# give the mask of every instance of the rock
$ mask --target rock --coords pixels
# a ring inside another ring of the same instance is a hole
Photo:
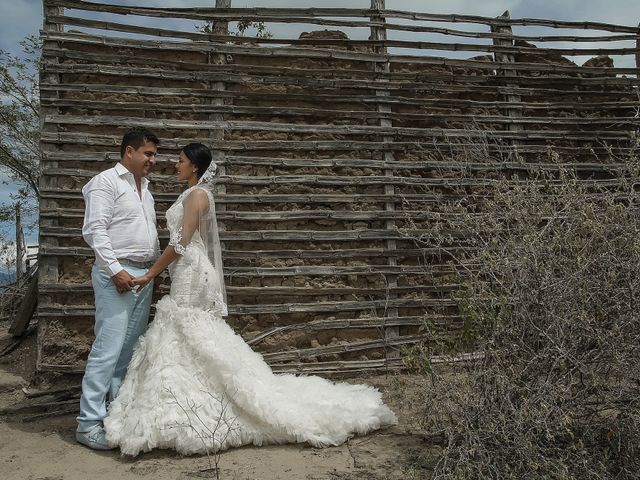
[[[330,30],[327,29],[323,30],[319,30],[308,32],[302,32],[299,37],[299,39],[329,39],[348,40],[349,38],[346,33],[339,30]]]
[[[613,59],[606,55],[600,55],[602,56],[597,56],[590,59],[583,63],[582,67],[605,67],[610,68],[614,67],[614,63]]]
[[[19,389],[23,386],[27,385],[27,382],[21,377],[10,373],[5,371],[0,370],[0,393],[12,391]]]
[[[314,221],[316,224],[324,226],[333,226],[337,224],[337,221],[332,219],[319,219]]]
[[[524,47],[539,50],[523,53],[517,53],[514,60],[518,63],[535,63],[548,64],[572,66],[576,65],[574,62],[555,52],[543,49],[538,49],[537,45],[521,40],[516,40],[513,44],[517,47]]]
[[[470,57],[469,60],[477,61],[481,61],[492,62],[493,60],[493,56],[491,55],[480,55],[478,56]]]
[[[325,29],[323,30],[319,30],[308,32],[302,32],[298,38],[302,40],[349,40],[349,36],[345,32],[338,30],[331,30]],[[372,51],[372,47],[366,46],[355,46],[351,44],[339,44],[337,45],[315,45],[315,48],[328,48],[340,50],[361,51]]]
[[[600,55],[592,58],[583,63],[582,67],[612,68],[614,67],[614,62],[612,58],[606,55]],[[615,72],[606,72],[590,73],[584,73],[580,76],[587,77],[617,77]]]

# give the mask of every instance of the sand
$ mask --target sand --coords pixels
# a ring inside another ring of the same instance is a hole
[[[365,436],[353,438],[343,446],[317,449],[304,444],[277,446],[236,448],[222,453],[219,458],[219,478],[237,480],[306,479],[310,480],[401,479],[408,478],[406,466],[411,457],[432,448],[425,444],[420,434],[412,430],[411,416],[416,406],[407,395],[407,384],[419,388],[420,380],[410,376],[387,375],[353,379],[347,381],[369,383],[381,389],[387,402],[400,418],[400,425]],[[143,479],[166,480],[204,478],[216,478],[214,471],[210,470],[207,456],[182,457],[170,450],[158,450],[132,458],[121,457],[118,451],[97,452],[76,443],[74,439],[75,415],[73,411],[64,415],[42,418],[37,420],[16,414],[0,416],[0,480],[88,480]],[[11,355],[0,358],[0,409],[25,403],[26,399],[22,387],[29,387],[33,340],[29,340]]]

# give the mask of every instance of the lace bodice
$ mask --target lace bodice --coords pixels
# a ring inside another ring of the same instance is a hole
[[[184,208],[182,203],[179,198],[166,212],[166,217],[167,225],[170,235],[169,244],[174,246],[176,253],[183,256],[186,252],[186,247],[181,243],[183,239],[182,236],[183,229],[182,224],[184,213]],[[196,231],[193,236],[189,245],[190,247],[204,249],[204,244],[199,231]]]
[[[166,212],[167,225],[170,236],[169,244],[174,246],[178,257],[169,267],[171,282],[170,296],[180,306],[199,308],[213,311],[222,316],[227,315],[227,309],[219,280],[220,276],[210,261],[204,242],[199,230],[195,231],[186,245],[182,238],[184,213],[183,197],[181,196]]]

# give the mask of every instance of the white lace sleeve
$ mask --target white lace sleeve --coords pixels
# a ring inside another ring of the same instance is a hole
[[[169,245],[174,247],[176,253],[180,255],[184,255],[186,251],[186,247],[181,244],[183,227],[181,226],[176,232],[172,232],[170,235]]]

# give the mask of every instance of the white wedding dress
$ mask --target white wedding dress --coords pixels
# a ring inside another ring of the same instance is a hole
[[[123,383],[104,420],[108,441],[119,446],[123,455],[134,455],[156,448],[172,448],[183,454],[205,453],[248,444],[259,445],[292,442],[307,442],[316,447],[342,444],[351,436],[397,423],[394,413],[382,402],[380,393],[371,386],[331,382],[316,376],[299,376],[273,373],[260,354],[253,351],[225,322],[226,308],[218,274],[207,256],[203,240],[196,230],[187,247],[169,269],[172,280],[170,293],[158,302],[154,320],[137,346]],[[166,212],[167,224],[172,238],[179,238],[185,210],[181,198]]]

